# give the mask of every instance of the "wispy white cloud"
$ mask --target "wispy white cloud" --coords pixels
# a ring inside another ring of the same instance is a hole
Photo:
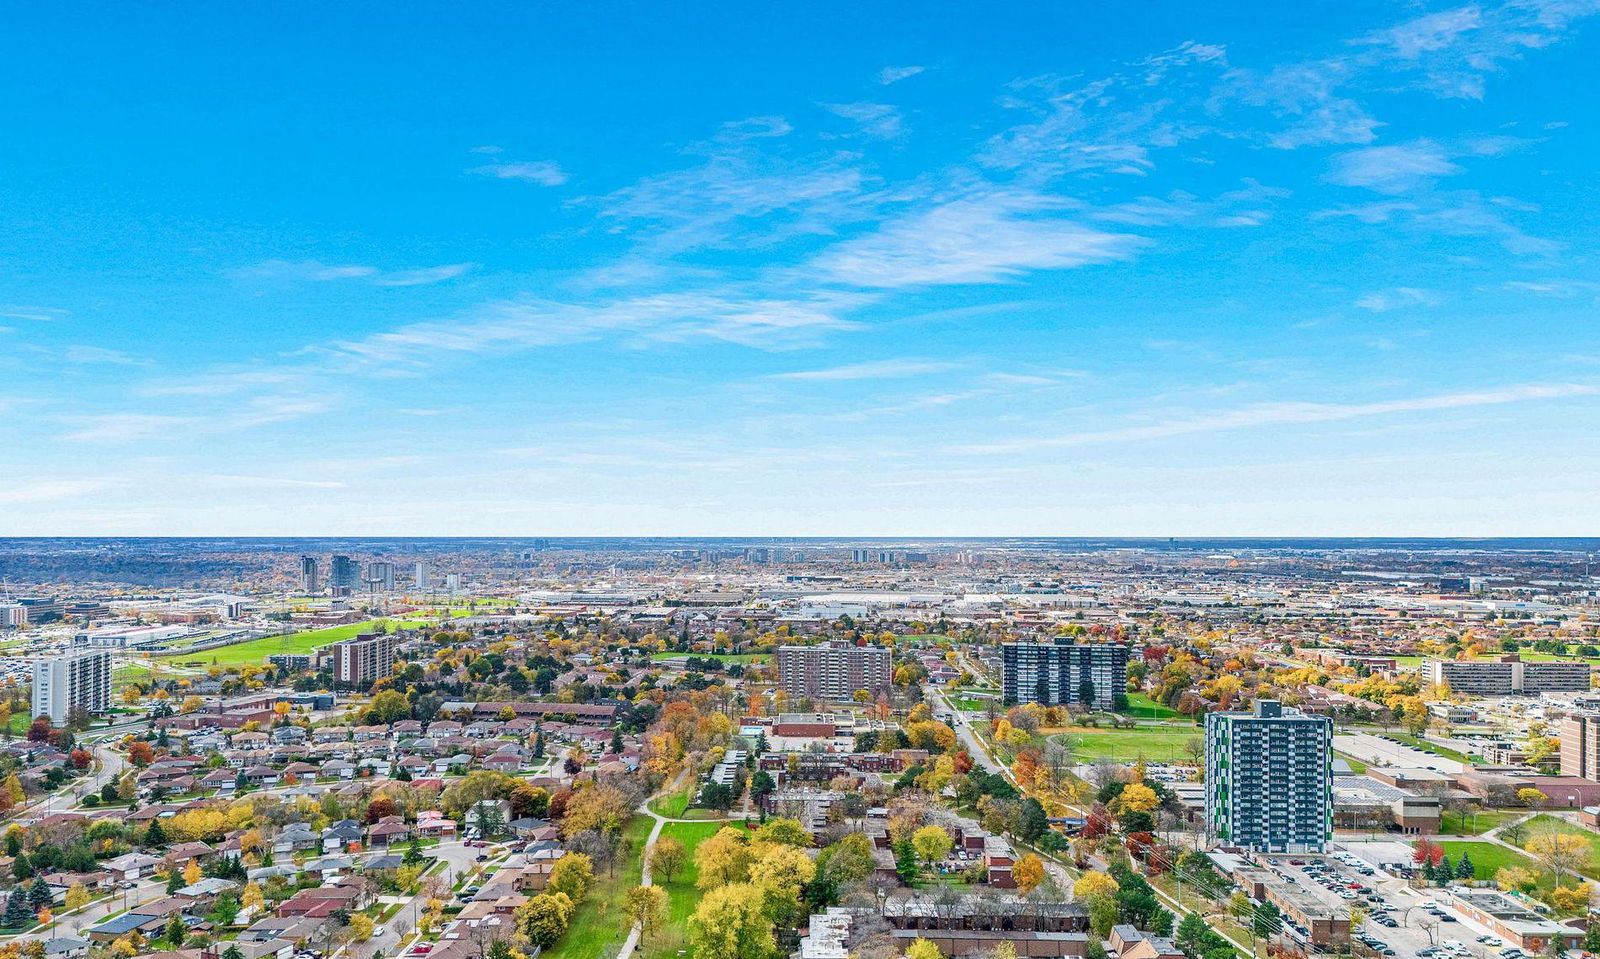
[[[1461,172],[1461,168],[1449,159],[1443,146],[1422,138],[1407,144],[1371,147],[1338,154],[1332,158],[1327,180],[1340,185],[1362,187],[1386,194],[1401,194],[1430,184],[1440,178]]]
[[[456,263],[414,270],[396,271],[379,275],[373,281],[380,286],[399,287],[425,285],[440,282],[463,275],[477,268],[478,264],[472,263]]]
[[[911,66],[887,67],[881,70],[878,76],[879,84],[890,85],[919,74],[925,71],[924,66],[910,65]]]
[[[1007,455],[1045,449],[1108,443],[1126,443],[1275,426],[1332,422],[1401,413],[1429,412],[1600,395],[1600,386],[1584,383],[1560,383],[1552,384],[1527,384],[1497,389],[1359,403],[1286,402],[1261,404],[1195,416],[1186,416],[1160,422],[1109,429],[1091,430],[1044,437],[1029,437],[993,443],[953,447],[948,452],[975,455]]]
[[[568,175],[559,164],[553,161],[520,161],[486,164],[471,168],[466,171],[470,174],[498,179],[526,182],[549,187],[561,186],[569,180]]]
[[[1437,293],[1424,289],[1402,287],[1391,290],[1371,292],[1363,295],[1355,301],[1355,306],[1374,312],[1384,312],[1411,307],[1438,305],[1440,299]]]
[[[770,375],[769,379],[805,381],[846,381],[888,379],[925,375],[946,372],[959,367],[955,363],[922,359],[903,358],[864,362],[819,369],[797,371]]]
[[[30,305],[13,305],[0,305],[0,318],[15,320],[22,320],[36,322],[51,322],[63,319],[70,315],[70,311],[59,308]]]
[[[127,366],[147,365],[148,361],[140,359],[122,351],[98,346],[80,344],[69,346],[63,351],[62,356],[67,362],[75,364],[101,364]]]
[[[821,105],[827,111],[843,118],[853,121],[864,135],[879,139],[892,139],[904,134],[903,120],[897,108],[891,105],[867,102],[827,103]]]
[[[363,280],[378,286],[412,286],[440,282],[460,276],[476,268],[475,263],[456,263],[410,270],[386,271],[374,266],[354,264],[327,264],[314,260],[291,261],[272,259],[231,271],[230,275],[239,280],[282,282],[327,282],[349,280]]]
[[[109,481],[90,479],[55,479],[21,483],[0,483],[0,504],[15,505],[76,498],[102,491],[112,485]]]
[[[832,281],[870,288],[998,282],[1035,270],[1071,268],[1129,258],[1145,241],[1133,235],[1104,232],[1051,214],[1055,202],[1038,197],[997,194],[946,203],[921,213],[890,221],[876,233],[834,245],[815,259],[809,267]]]
[[[177,429],[192,424],[191,417],[137,413],[115,413],[76,417],[70,421],[78,423],[77,428],[62,434],[61,439],[72,442],[103,443],[121,443],[139,441],[167,436]]]

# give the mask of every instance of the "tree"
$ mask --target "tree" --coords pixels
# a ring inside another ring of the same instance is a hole
[[[666,923],[668,915],[668,895],[660,886],[635,886],[625,896],[625,907],[634,924],[640,928],[641,938],[648,939]]]
[[[906,959],[946,959],[936,944],[929,940],[920,937],[913,940],[905,953]]]
[[[1030,892],[1043,882],[1046,874],[1044,864],[1040,857],[1033,853],[1026,853],[1013,865],[1013,877],[1018,887],[1025,893]]]
[[[699,889],[712,889],[718,886],[748,882],[749,852],[744,836],[739,830],[724,827],[711,837],[701,842],[695,854],[695,861],[698,873],[696,884]]]
[[[405,695],[399,691],[386,689],[378,693],[362,715],[366,723],[374,725],[386,725],[409,718],[411,714],[410,704]]]
[[[953,841],[948,832],[938,825],[929,825],[916,829],[911,838],[912,845],[917,855],[922,861],[931,865],[947,858],[953,846]]]
[[[1475,872],[1475,867],[1471,860],[1470,855],[1464,851],[1461,858],[1456,866],[1455,873],[1456,878],[1467,880],[1473,879]]]
[[[542,949],[548,949],[556,943],[566,931],[575,908],[569,897],[561,892],[547,892],[533,897],[517,909],[515,915],[518,926],[532,944]]]
[[[1524,787],[1516,791],[1516,800],[1526,806],[1536,809],[1543,808],[1548,801],[1548,796],[1540,790],[1530,787]]]
[[[790,818],[776,818],[769,821],[755,832],[753,840],[763,842],[768,842],[806,848],[811,845],[811,836],[798,820]]]
[[[347,928],[351,940],[355,942],[365,942],[370,940],[375,930],[375,924],[371,917],[363,913],[358,912],[352,914]]]
[[[1588,859],[1591,849],[1589,842],[1580,835],[1552,832],[1535,838],[1527,844],[1527,851],[1546,868],[1555,874],[1558,885]]]
[[[182,875],[186,885],[193,885],[199,882],[203,877],[203,872],[197,859],[191,859],[184,868]]]
[[[65,894],[64,905],[68,911],[79,909],[88,904],[90,897],[88,890],[82,883],[72,883]]]
[[[1118,804],[1122,810],[1148,813],[1154,811],[1161,803],[1160,798],[1154,790],[1145,784],[1136,782],[1128,784],[1117,799]]]
[[[1089,899],[1099,895],[1112,896],[1118,891],[1119,886],[1115,879],[1103,872],[1093,871],[1085,871],[1074,884],[1073,889],[1074,897],[1078,899]]]
[[[1197,952],[1201,941],[1205,934],[1210,931],[1204,920],[1198,915],[1194,913],[1187,913],[1177,926],[1174,941],[1184,952],[1192,955]]]
[[[671,836],[660,836],[652,849],[650,861],[652,876],[662,876],[669,884],[685,864],[685,849],[681,842]]]
[[[1269,938],[1277,934],[1281,929],[1282,924],[1281,915],[1277,906],[1270,902],[1262,902],[1253,914],[1251,926],[1252,932],[1259,938]]]
[[[250,880],[246,884],[241,895],[241,903],[243,907],[256,911],[260,910],[264,904],[264,898],[259,885],[254,880]]]
[[[1521,867],[1502,867],[1495,872],[1494,879],[1496,884],[1501,890],[1509,892],[1514,891],[1529,892],[1537,886],[1537,875],[1531,870]]]
[[[1586,882],[1581,882],[1573,887],[1559,886],[1550,892],[1550,901],[1556,908],[1565,912],[1575,912],[1586,909],[1590,903],[1592,890],[1590,884]]]
[[[546,886],[547,891],[564,893],[574,905],[582,902],[593,883],[594,876],[593,865],[591,857],[582,853],[568,852],[559,859],[551,869]]]
[[[688,921],[692,950],[697,959],[772,959],[777,951],[773,933],[773,924],[763,908],[763,896],[759,890],[746,883],[732,883],[714,888],[707,892]]]
[[[164,930],[164,937],[173,950],[180,947],[187,935],[187,926],[179,914],[172,914]]]
[[[222,952],[222,959],[244,959],[243,953],[236,944],[230,944],[227,949]]]

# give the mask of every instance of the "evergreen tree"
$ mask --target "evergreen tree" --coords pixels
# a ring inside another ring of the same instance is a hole
[[[1447,885],[1455,876],[1455,869],[1448,855],[1443,855],[1438,865],[1434,868],[1433,877],[1440,885]]]
[[[166,892],[170,895],[175,893],[186,886],[182,873],[175,869],[169,875],[166,885]]]
[[[1463,852],[1462,856],[1456,867],[1455,874],[1458,879],[1471,880],[1475,874],[1475,868],[1468,853]]]
[[[31,861],[27,855],[18,852],[13,862],[12,870],[14,879],[19,882],[31,878],[34,872]]]
[[[424,857],[422,851],[421,842],[420,837],[412,840],[404,856],[403,860],[406,865],[417,865],[421,863]]]
[[[187,935],[187,926],[179,914],[174,912],[165,928],[164,936],[172,948],[176,949],[180,947]]]
[[[533,758],[545,758],[545,741],[542,729],[536,732],[536,737],[533,748]]]
[[[53,896],[47,884],[41,879],[35,879],[28,889],[28,904],[36,914],[40,909],[52,903]]]
[[[159,818],[151,820],[144,838],[144,845],[154,848],[166,845],[168,841],[164,831],[160,825]]]
[[[1187,953],[1193,954],[1197,949],[1201,939],[1208,930],[1206,923],[1199,915],[1192,913],[1187,913],[1177,926],[1173,941]]]
[[[28,908],[25,894],[18,888],[11,891],[7,896],[5,910],[0,921],[4,926],[14,928],[29,924],[34,914]]]

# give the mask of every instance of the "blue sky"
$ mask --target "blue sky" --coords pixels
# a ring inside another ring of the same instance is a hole
[[[9,10],[0,42],[0,435],[0,531],[15,534],[1594,534],[1600,445],[1596,161],[1600,1],[1532,0],[1501,5],[1279,4],[506,4],[323,5],[39,5]]]

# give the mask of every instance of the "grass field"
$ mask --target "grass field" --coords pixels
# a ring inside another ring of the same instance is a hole
[[[1149,719],[1164,720],[1179,717],[1177,711],[1163,704],[1155,702],[1144,692],[1128,694],[1129,708],[1124,713],[1139,719]]]
[[[692,783],[686,790],[654,798],[649,803],[649,808],[661,816],[671,819],[683,818],[692,797],[694,787]]]
[[[652,876],[653,882],[665,888],[669,897],[669,918],[665,928],[651,940],[641,944],[640,953],[647,959],[666,959],[677,956],[680,950],[687,950],[687,922],[700,898],[700,891],[695,888],[697,873],[693,863],[695,851],[699,844],[728,824],[719,822],[701,823],[668,823],[663,826],[661,836],[675,838],[684,845],[686,853],[686,867],[668,883],[661,876]]]
[[[648,816],[636,815],[624,826],[623,835],[625,852],[612,870],[597,870],[594,885],[575,912],[567,932],[557,944],[541,954],[552,959],[597,959],[614,954],[630,926],[623,903],[627,891],[640,883],[642,851],[653,822]]]
[[[269,637],[212,649],[162,658],[164,662],[192,663],[203,667],[213,665],[230,666],[265,663],[266,656],[280,654],[305,654],[338,641],[348,639],[364,632],[372,632],[381,623],[388,623],[391,629],[412,628],[428,625],[428,621],[414,620],[399,621],[381,619],[289,634],[285,636]]]
[[[1080,761],[1104,759],[1120,762],[1132,762],[1141,758],[1151,762],[1192,762],[1191,757],[1185,747],[1187,743],[1198,740],[1200,736],[1191,729],[1180,726],[1172,729],[1141,727],[1129,730],[1113,730],[1089,728],[1071,728],[1059,734],[1071,737],[1075,741],[1077,755]]]
[[[674,652],[653,654],[652,661],[658,662],[681,657],[692,656],[702,659],[714,659],[723,663],[737,663],[741,664],[764,663],[771,660],[771,655],[758,653],[740,654],[672,653]]]
[[[1521,813],[1513,811],[1489,810],[1480,810],[1475,812],[1470,812],[1463,816],[1454,816],[1447,812],[1442,813],[1440,830],[1442,835],[1478,835],[1493,829],[1506,822],[1517,817]]]
[[[1594,878],[1600,877],[1600,835],[1553,816],[1542,814],[1532,818],[1526,825],[1524,835],[1519,845],[1525,848],[1535,839],[1544,835],[1555,833],[1577,836],[1587,841],[1590,847],[1590,854],[1587,862],[1580,867],[1580,871],[1587,877]]]
[[[1538,871],[1538,866],[1528,857],[1491,842],[1466,840],[1446,840],[1439,843],[1453,863],[1458,863],[1463,853],[1470,855],[1474,868],[1475,879],[1491,880],[1497,870],[1505,867],[1518,866]]]

